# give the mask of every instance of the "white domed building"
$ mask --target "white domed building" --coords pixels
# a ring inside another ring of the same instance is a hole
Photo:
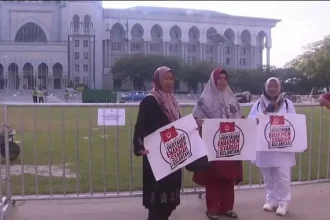
[[[103,88],[112,89],[114,85],[110,67],[121,57],[125,54],[141,53],[146,54],[159,54],[167,56],[175,56],[185,62],[192,62],[204,60],[221,65],[227,68],[257,68],[270,63],[271,31],[280,20],[260,18],[234,16],[212,11],[153,7],[137,7],[126,9],[108,9],[102,8],[101,1],[0,1],[0,89],[25,89],[40,85],[49,89],[64,89],[70,80],[75,84],[84,83],[91,88]],[[266,61],[263,60],[263,53],[266,53]]]

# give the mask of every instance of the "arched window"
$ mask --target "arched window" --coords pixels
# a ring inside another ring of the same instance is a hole
[[[79,28],[80,21],[80,17],[78,15],[74,15],[73,18],[73,22],[74,30],[78,30]]]
[[[170,29],[170,37],[173,39],[180,39],[181,37],[181,33],[182,33],[180,28],[176,25],[174,26]]]
[[[85,17],[84,15],[84,29],[85,31],[89,31],[91,28],[91,20],[90,16],[86,15]]]
[[[143,28],[140,24],[136,24],[132,27],[131,32],[132,37],[138,38],[142,38],[143,36],[143,32],[144,32]]]
[[[162,38],[163,34],[163,30],[160,25],[157,24],[153,26],[151,30],[151,37],[154,38]]]
[[[43,30],[37,25],[34,23],[31,22],[27,23],[20,28],[16,34],[15,38],[15,42],[47,42],[47,39],[45,34]]]

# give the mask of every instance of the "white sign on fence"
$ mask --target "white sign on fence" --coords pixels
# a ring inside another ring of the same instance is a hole
[[[159,129],[153,133],[144,138],[144,146],[150,152],[147,156],[154,175],[157,181],[182,168],[194,161],[206,155],[207,154],[204,143],[201,138],[197,129],[198,127],[194,118],[192,115],[188,115]]]
[[[268,115],[260,114],[257,116],[259,120],[259,124],[257,127],[257,151],[265,151],[288,152],[304,152],[307,148],[307,135],[306,116],[301,114],[274,114]]]
[[[109,108],[99,108],[98,111],[98,126],[125,126],[125,109]]]
[[[202,137],[208,152],[208,157],[210,161],[227,160],[256,160],[256,132],[257,124],[255,119],[205,119],[203,124],[202,131]]]

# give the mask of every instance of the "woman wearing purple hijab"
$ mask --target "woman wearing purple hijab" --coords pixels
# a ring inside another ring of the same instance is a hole
[[[148,220],[168,220],[172,212],[180,203],[180,198],[181,180],[182,176],[181,169],[158,181],[156,181],[147,157],[148,151],[144,149],[143,141],[146,136],[154,132],[160,128],[180,118],[179,107],[177,101],[173,95],[174,85],[174,73],[170,68],[163,66],[156,69],[153,76],[153,89],[141,102],[139,106],[139,110],[133,138],[134,150],[134,154],[137,156],[143,156],[143,206],[149,210]],[[155,150],[159,150],[159,144],[155,144]]]

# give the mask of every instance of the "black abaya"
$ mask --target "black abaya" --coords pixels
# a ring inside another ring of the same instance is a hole
[[[162,179],[157,182],[155,179],[147,157],[143,155],[143,204],[145,208],[149,209],[149,220],[166,220],[170,216],[172,212],[180,203],[180,195],[182,172],[183,171],[179,170]],[[133,140],[134,148],[134,152],[136,156],[141,156],[139,152],[144,149],[143,142],[143,138],[171,122],[169,120],[161,110],[159,105],[153,96],[149,95],[142,100],[139,107],[139,111],[135,128]],[[159,147],[159,144],[155,143],[155,148]]]

